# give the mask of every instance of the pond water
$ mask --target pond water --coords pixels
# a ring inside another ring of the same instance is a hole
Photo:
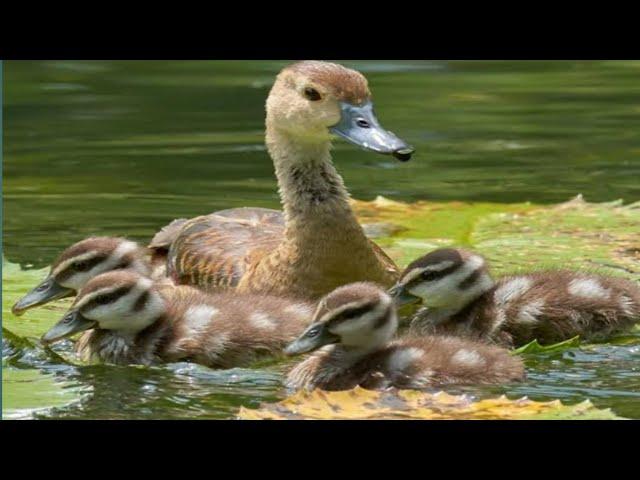
[[[279,207],[273,169],[263,144],[264,102],[274,76],[287,61],[140,62],[16,61],[4,63],[3,228],[4,257],[26,269],[46,267],[61,249],[88,235],[118,235],[144,241],[173,218],[193,216],[235,206]],[[640,201],[640,62],[500,62],[344,61],[368,76],[380,122],[418,148],[413,160],[405,165],[337,141],[333,155],[354,198],[369,200],[380,194],[395,200],[467,201],[557,203],[581,193],[590,201]],[[97,366],[79,367],[57,363],[41,351],[26,351],[19,361],[3,362],[3,414],[8,417],[87,418],[232,418],[240,405],[252,406],[282,398],[280,373],[287,365],[278,364],[251,370],[214,371],[185,363],[151,368]],[[590,398],[597,406],[612,407],[617,414],[640,419],[640,339],[634,335],[615,345],[590,346],[543,359],[529,358],[530,379],[524,384],[498,390],[514,396],[528,395],[536,399],[560,398],[572,402]],[[473,390],[477,395],[496,393],[496,389]],[[70,352],[70,342],[56,348],[63,353]],[[4,344],[3,358],[16,353]]]

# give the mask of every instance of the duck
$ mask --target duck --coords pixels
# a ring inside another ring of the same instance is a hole
[[[12,308],[12,313],[18,317],[30,309],[58,299],[74,296],[89,280],[102,273],[115,270],[130,269],[142,275],[158,280],[165,278],[165,261],[154,258],[154,253],[137,243],[126,238],[114,237],[94,236],[79,241],[64,250],[54,261],[46,278],[16,302]]]
[[[500,347],[460,337],[441,335],[404,335],[394,339],[398,326],[398,318],[393,298],[378,285],[368,282],[359,282],[340,287],[321,299],[314,313],[312,322],[299,337],[285,348],[284,353],[290,356],[314,352],[290,370],[285,381],[285,387],[290,390],[345,390],[360,387],[373,390],[390,389],[423,389],[454,385],[498,384],[524,380],[525,372],[521,359]]]
[[[193,285],[206,291],[235,290],[242,293],[263,293],[317,301],[323,295],[344,284],[359,281],[372,281],[390,287],[398,279],[399,269],[380,247],[367,238],[349,203],[349,195],[342,178],[333,165],[330,152],[333,136],[341,137],[369,151],[391,155],[402,161],[408,161],[414,152],[413,147],[382,127],[375,116],[367,80],[361,73],[334,63],[315,61],[301,61],[285,67],[278,75],[266,101],[266,143],[268,152],[274,164],[283,211],[254,208],[230,209],[190,219],[178,219],[161,229],[148,246],[167,256],[167,273],[176,284]]]
[[[255,361],[280,354],[285,346],[307,326],[313,312],[313,305],[265,295],[228,293],[208,294],[192,287],[160,284],[132,270],[116,270],[101,274],[88,281],[78,294],[69,310],[41,339],[43,344],[49,345],[80,332],[85,332],[76,343],[76,352],[82,361],[126,365],[134,364],[147,365],[181,361],[197,363],[211,368],[222,369],[247,366]]]
[[[518,347],[535,340],[542,344],[553,344],[578,336],[587,341],[601,340],[629,329],[640,321],[640,286],[627,279],[580,271],[556,270],[543,270],[505,276],[493,281],[485,258],[474,252],[458,248],[444,248],[433,251],[410,263],[390,292],[399,306],[417,302],[422,306],[411,320],[411,329],[418,332],[459,335],[509,347]]]

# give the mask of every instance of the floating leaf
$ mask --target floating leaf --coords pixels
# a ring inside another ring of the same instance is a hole
[[[520,213],[492,214],[479,220],[471,237],[471,244],[479,251],[488,257],[494,269],[504,270],[540,268],[544,267],[594,270],[603,273],[640,280],[640,256],[635,255],[640,248],[640,209],[632,205],[623,206],[618,202],[596,204],[586,202],[579,196],[572,200],[556,206],[535,209]]]
[[[317,390],[310,392],[300,391],[280,402],[273,404],[266,404],[256,410],[241,407],[238,418],[247,420],[270,419],[457,419],[620,419],[608,409],[601,410],[596,408],[588,401],[573,405],[565,405],[557,400],[549,402],[537,402],[524,398],[511,400],[504,396],[490,399],[476,400],[467,395],[451,395],[444,392],[432,393],[410,390],[371,391],[357,387],[353,390],[333,392]]]
[[[553,344],[547,345],[541,345],[536,339],[512,351],[513,354],[535,354],[542,353],[546,354],[551,353],[556,353],[570,348],[574,348],[580,346],[580,337],[578,336],[573,337],[573,338]]]
[[[401,266],[433,249],[445,246],[464,246],[475,250],[489,258],[493,272],[497,274],[525,269],[554,268],[585,269],[640,280],[640,208],[638,204],[624,205],[620,202],[589,203],[579,196],[559,205],[545,207],[526,203],[519,204],[473,203],[458,202],[438,203],[420,201],[410,204],[393,201],[380,197],[368,202],[353,200],[352,205],[362,223],[383,223],[392,234],[375,239]],[[393,229],[388,225],[397,225]]]

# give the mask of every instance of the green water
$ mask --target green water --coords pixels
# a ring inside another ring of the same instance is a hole
[[[273,169],[263,144],[264,102],[274,76],[286,62],[102,62],[48,61],[40,62],[4,62],[4,256],[25,268],[44,268],[62,248],[88,235],[121,235],[143,241],[172,219],[243,205],[278,207]],[[337,142],[335,152],[336,164],[355,198],[371,199],[380,194],[398,200],[454,200],[550,203],[561,202],[582,192],[589,201],[640,200],[640,62],[488,62],[359,61],[343,63],[359,69],[368,77],[380,122],[417,147],[417,153],[407,165]],[[76,367],[55,363],[38,352],[3,352],[3,363],[5,415],[17,417],[112,418],[230,418],[240,405],[251,406],[281,398],[279,366],[256,370],[214,371],[185,363],[154,368]],[[511,395],[579,401],[587,397],[621,415],[640,418],[640,347],[637,339],[626,345],[603,345],[566,353],[556,358],[529,361],[530,377],[525,384],[502,389]],[[69,343],[56,348],[68,353]]]

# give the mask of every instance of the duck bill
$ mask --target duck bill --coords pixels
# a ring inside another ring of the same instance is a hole
[[[43,344],[50,344],[79,332],[94,328],[97,324],[97,322],[87,319],[78,312],[73,310],[66,314],[63,318],[46,333],[43,336],[41,340]]]
[[[12,308],[12,313],[17,316],[21,315],[27,310],[34,307],[39,306],[54,300],[68,297],[74,295],[75,291],[74,290],[60,285],[51,277],[47,277],[43,282],[29,292],[14,304]]]
[[[382,154],[389,154],[401,161],[408,161],[414,152],[413,148],[390,131],[385,130],[379,123],[373,110],[373,105],[370,101],[358,106],[341,101],[341,119],[338,124],[330,128],[331,132],[367,150]]]
[[[395,286],[388,290],[388,294],[393,298],[395,303],[397,307],[401,307],[406,305],[413,304],[420,302],[420,298],[408,292],[403,285],[397,284]]]
[[[284,350],[285,355],[290,356],[298,355],[313,351],[325,345],[336,343],[339,341],[339,337],[330,333],[326,328],[323,328],[317,336],[310,338],[306,336],[306,331],[297,339],[288,345]],[[313,325],[308,328],[313,328]]]

